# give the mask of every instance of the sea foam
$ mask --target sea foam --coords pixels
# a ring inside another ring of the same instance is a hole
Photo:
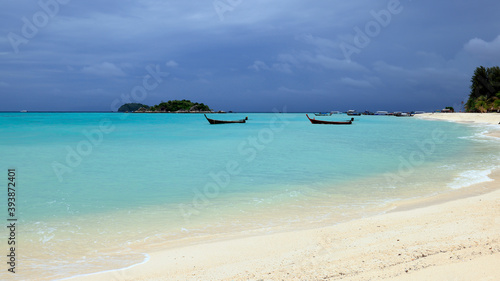
[[[476,184],[484,182],[489,182],[494,180],[489,177],[492,171],[493,170],[489,169],[487,170],[471,170],[460,173],[458,177],[455,178],[453,182],[449,183],[448,186],[449,187],[453,189],[458,189],[470,186]]]

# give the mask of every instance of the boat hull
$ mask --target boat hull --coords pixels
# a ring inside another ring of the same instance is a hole
[[[205,113],[204,115],[205,117],[210,124],[227,124],[242,123],[246,123],[247,118],[239,120],[228,121],[224,120],[219,120],[208,118]]]
[[[350,121],[330,121],[320,120],[312,119],[306,114],[307,117],[312,124],[320,124],[337,125],[350,125],[354,119],[352,117]]]

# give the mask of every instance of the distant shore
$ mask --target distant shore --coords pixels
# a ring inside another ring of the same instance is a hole
[[[174,113],[193,114],[212,114],[221,113],[225,113],[227,112],[222,112],[204,111],[135,111],[133,112],[122,112],[125,113]]]
[[[454,192],[416,201],[409,200],[397,204],[393,212],[321,228],[215,241],[193,245],[161,249],[151,253],[149,261],[127,269],[77,277],[69,280],[108,280],[119,277],[125,280],[317,280],[322,279],[339,280],[496,280],[500,275],[500,219],[498,215],[500,211],[500,168],[488,175],[493,181],[480,183]],[[419,118],[479,124],[499,124],[500,114],[450,113],[418,114]]]
[[[416,117],[424,119],[431,119],[448,121],[464,123],[483,123],[497,125],[500,123],[500,113],[426,113],[422,114],[418,114],[414,116]]]

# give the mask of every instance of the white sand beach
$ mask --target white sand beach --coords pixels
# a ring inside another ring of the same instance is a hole
[[[393,280],[497,280],[500,275],[500,196],[500,189],[484,194],[403,211],[398,211],[323,228],[219,241],[177,248],[161,249],[153,253],[149,262],[129,269],[76,278],[70,280],[344,280],[377,280],[389,278]],[[494,177],[497,181],[478,185],[472,189],[496,189],[500,176],[498,171]]]
[[[426,113],[422,114],[418,114],[414,116],[424,119],[432,119],[450,121],[454,122],[473,123],[481,123],[498,125],[500,122],[500,113]]]
[[[151,253],[149,262],[127,269],[80,277],[70,280],[383,280],[500,280],[500,169],[488,176],[494,180],[423,200],[399,203],[392,212],[320,228],[229,239],[213,239],[209,242],[177,247],[167,246]],[[453,121],[498,124],[500,120],[500,114],[424,114],[418,117]]]

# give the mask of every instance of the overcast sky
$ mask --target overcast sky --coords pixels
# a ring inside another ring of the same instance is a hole
[[[56,0],[27,1],[4,0],[0,5],[0,111],[21,110],[84,110],[109,111],[126,102],[138,102],[152,105],[173,99],[186,99],[207,104],[217,110],[250,111],[269,111],[286,106],[288,111],[373,110],[432,110],[450,106],[458,107],[468,97],[470,80],[476,66],[500,66],[500,0],[467,0],[445,1],[415,0],[358,0],[354,1],[336,0],[188,0],[178,1],[142,0],[112,0],[108,1]]]

